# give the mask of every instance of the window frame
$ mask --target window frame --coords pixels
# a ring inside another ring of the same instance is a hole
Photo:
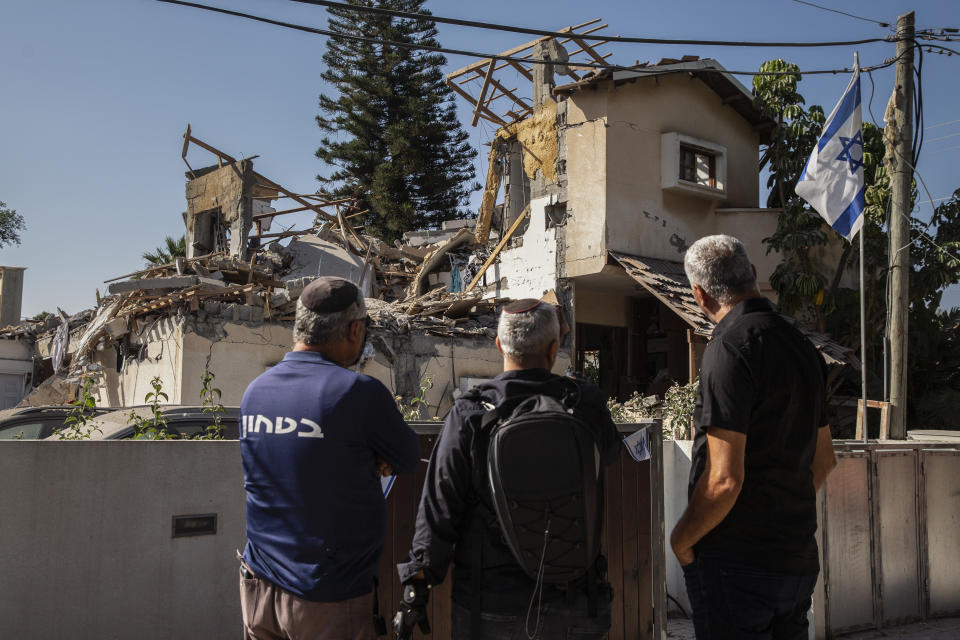
[[[684,193],[714,200],[725,200],[727,196],[726,189],[727,175],[726,148],[718,144],[676,132],[668,132],[661,135],[661,187],[665,190]],[[706,157],[708,164],[708,177],[705,184],[697,180],[690,180],[690,170],[697,172],[697,157]],[[684,161],[692,156],[692,167]]]

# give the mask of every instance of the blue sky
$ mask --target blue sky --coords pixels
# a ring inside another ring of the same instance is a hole
[[[312,193],[324,168],[313,155],[322,137],[314,122],[318,94],[326,88],[320,79],[324,37],[146,0],[5,0],[0,9],[0,199],[23,214],[28,224],[21,246],[0,248],[0,265],[26,266],[23,314],[27,316],[59,306],[70,314],[95,304],[95,289],[105,290],[104,280],[142,268],[141,254],[161,244],[164,236],[183,234],[184,166],[179,156],[183,132],[189,121],[196,136],[239,158],[259,155],[257,170],[293,190]],[[604,33],[634,36],[738,40],[843,40],[886,35],[887,31],[871,23],[819,10],[788,0],[690,0],[670,3],[616,0],[533,2],[494,0],[478,3],[431,0],[427,6],[438,15],[554,29],[600,17],[611,26]],[[959,58],[927,54],[923,73],[927,144],[918,169],[935,200],[949,195],[960,186],[960,117]],[[729,70],[756,70],[765,59],[782,57],[809,69],[849,67],[853,48],[765,49],[644,45],[607,45],[614,62],[627,63],[689,54],[716,58]],[[960,27],[960,3],[950,0],[819,0],[823,4],[893,24],[900,13],[916,9],[918,27]],[[281,0],[212,0],[207,3],[325,28],[325,10]],[[525,36],[440,25],[440,41],[446,46],[485,52],[499,52],[530,39]],[[847,75],[806,76],[799,87],[809,103],[822,104],[828,113],[848,83]],[[893,68],[874,72],[873,114],[880,120],[893,84]],[[892,42],[860,46],[861,64],[870,66],[895,55]],[[491,139],[492,128],[468,128],[477,146]],[[210,156],[196,149],[189,156],[194,167],[209,163]],[[943,306],[960,306],[960,287],[953,287]],[[450,56],[447,70],[459,68],[473,59]],[[479,182],[486,173],[484,149],[476,161]],[[461,100],[461,119],[469,126],[467,104]],[[864,100],[870,97],[871,83],[864,76]],[[306,223],[292,214],[283,224]],[[922,203],[921,215],[928,218],[930,203]]]

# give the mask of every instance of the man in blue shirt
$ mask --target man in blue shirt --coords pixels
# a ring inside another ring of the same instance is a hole
[[[242,558],[240,588],[246,639],[365,640],[375,638],[373,588],[386,531],[386,509],[379,476],[414,471],[421,455],[417,435],[405,424],[389,390],[377,380],[348,369],[357,363],[365,345],[368,318],[361,291],[346,279],[322,277],[307,286],[298,300],[293,336],[295,345],[281,362],[254,380],[245,392],[241,407],[241,450],[245,481],[247,544]]]

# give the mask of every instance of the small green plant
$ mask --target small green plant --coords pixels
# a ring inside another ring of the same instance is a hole
[[[101,432],[100,426],[94,419],[96,411],[96,399],[92,392],[95,381],[93,376],[86,376],[82,379],[77,399],[71,402],[72,408],[65,420],[63,427],[54,432],[59,440],[80,440],[89,439],[93,434]]]
[[[423,419],[423,410],[428,407],[426,400],[427,391],[433,387],[433,381],[431,377],[427,376],[420,381],[419,395],[407,401],[401,396],[395,396],[395,400],[400,411],[405,421],[418,421]]]
[[[692,420],[695,407],[699,380],[685,385],[674,383],[667,391],[662,402],[658,402],[656,396],[643,397],[636,391],[626,402],[620,403],[613,399],[608,400],[607,406],[614,423],[630,423],[646,418],[659,418],[663,420],[663,435],[665,439],[690,439]]]
[[[663,407],[664,427],[671,430],[673,439],[689,439],[692,435],[692,421],[695,408],[698,389],[699,379],[686,385],[673,384],[667,391],[664,398]]]
[[[224,428],[222,422],[222,414],[226,411],[221,401],[222,394],[221,389],[211,386],[216,376],[206,368],[202,373],[201,380],[202,384],[201,395],[202,413],[209,415],[212,420],[212,424],[206,427],[204,431],[196,436],[195,439],[212,440],[224,440]]]
[[[135,411],[131,411],[128,418],[128,424],[134,425],[134,439],[168,439],[174,437],[166,431],[166,421],[163,416],[160,408],[161,400],[168,401],[168,396],[162,389],[162,382],[159,376],[155,376],[150,383],[153,391],[146,393],[144,401],[149,404],[150,416],[139,416]]]
[[[589,381],[595,385],[600,385],[600,351],[586,351],[583,355],[583,376]]]

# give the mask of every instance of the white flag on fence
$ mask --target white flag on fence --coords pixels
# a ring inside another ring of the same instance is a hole
[[[860,81],[859,67],[856,66],[851,80],[840,101],[825,122],[823,132],[806,164],[796,188],[796,193],[807,201],[830,225],[834,230],[850,241],[862,227],[865,203]]]

